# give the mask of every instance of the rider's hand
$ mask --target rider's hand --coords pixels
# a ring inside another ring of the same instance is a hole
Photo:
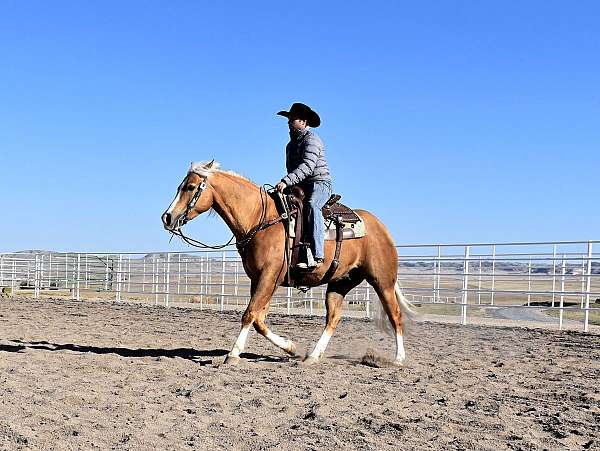
[[[287,185],[283,182],[279,182],[275,187],[276,191],[281,192],[285,189]]]

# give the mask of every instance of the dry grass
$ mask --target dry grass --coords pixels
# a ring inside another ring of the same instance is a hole
[[[575,311],[567,309],[563,311],[563,318],[565,319],[579,321],[584,322],[584,312],[579,310],[580,311]],[[589,315],[589,324],[600,325],[600,311],[596,310],[590,310]],[[549,309],[544,312],[551,316],[558,318],[561,312],[557,309]]]

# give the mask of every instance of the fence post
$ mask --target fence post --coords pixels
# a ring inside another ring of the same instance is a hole
[[[496,245],[492,245],[492,272],[491,293],[491,305],[494,305],[495,285],[495,277],[496,257]]]
[[[72,281],[71,285],[72,289],[72,299],[75,300],[77,299],[77,267],[76,260],[77,262],[76,256],[77,254],[73,253],[73,260],[71,276],[72,277]]]
[[[117,277],[116,302],[120,302],[121,300],[121,280],[122,260],[122,254],[119,254],[119,257],[117,269]]]
[[[436,297],[437,279],[437,275],[438,271],[437,267],[438,261],[435,257],[433,260],[433,269],[432,274],[433,286],[432,291],[433,295],[432,296],[434,304],[435,302]]]
[[[592,269],[591,265],[592,259],[592,243],[590,240],[588,243],[587,262],[587,266],[586,277],[587,275],[586,290],[585,306],[584,317],[584,332],[588,332],[589,322],[589,310],[591,287],[591,279],[592,275],[591,273]]]
[[[77,269],[76,296],[76,300],[80,302],[80,280],[81,260],[81,254],[77,253]]]
[[[163,262],[162,273],[162,277],[163,297],[164,302],[165,300],[165,306],[167,302],[167,290],[166,286],[167,274],[166,275],[167,269],[167,260],[166,258],[164,264]]]
[[[210,254],[206,256],[207,263],[206,268],[207,266],[207,278],[205,278],[205,284],[207,279],[208,281],[207,289],[209,300],[212,296],[213,292],[213,275],[212,275],[214,263],[210,257],[211,254]]]
[[[181,255],[182,254],[178,253],[178,260],[177,279],[177,293],[179,296],[180,292],[180,286],[181,268]]]
[[[563,320],[564,297],[565,282],[566,264],[566,257],[563,253],[562,266],[561,289],[560,301],[559,308],[559,330],[562,330]]]
[[[479,260],[479,264],[478,283],[478,305],[481,305],[481,294],[482,274],[482,258],[480,255]]]
[[[530,256],[528,266],[528,289],[527,300],[527,304],[528,308],[530,306],[531,296],[531,276],[532,264],[532,260]]]
[[[128,258],[128,262],[127,281],[128,281],[127,290],[128,293],[131,293],[131,255],[129,255]]]
[[[464,262],[463,269],[463,290],[462,294],[461,317],[461,324],[464,325],[467,323],[467,316],[468,286],[469,264],[470,245],[465,246]]]
[[[155,299],[155,305],[158,305],[158,263],[156,258],[156,254],[153,254],[153,267],[152,271],[153,291]]]
[[[35,260],[34,281],[34,299],[38,299],[39,297],[39,256],[36,252],[35,256]]]
[[[370,306],[370,294],[369,285],[366,285],[365,302],[365,314],[367,319],[370,319],[371,317]]]
[[[170,269],[171,253],[167,253],[166,273],[165,278],[165,306],[169,308],[170,287]]]
[[[56,258],[55,269],[55,281],[57,291],[60,287],[59,284],[60,280],[59,269],[59,257],[58,254]]]
[[[52,264],[52,254],[49,254],[48,273],[48,289],[52,288],[51,287],[51,282]]]
[[[185,294],[188,294],[188,259],[186,255],[185,262]]]
[[[65,290],[68,289],[68,253],[66,253],[64,254],[65,264],[65,270],[64,274],[65,280]]]
[[[200,255],[200,259],[199,263],[200,267],[199,272],[200,279],[199,286],[199,290],[201,302],[201,310],[203,305],[202,304],[204,300],[204,295],[206,292],[206,277],[204,273],[205,269],[205,265],[206,266],[204,261],[205,259],[203,255]]]
[[[13,260],[12,270],[11,289],[12,294],[16,293],[15,292],[16,280],[16,260]]]
[[[39,274],[40,272],[39,279],[39,287],[40,293],[43,288],[44,278],[44,264],[45,258],[43,254],[40,257]]]
[[[555,306],[555,298],[556,276],[556,264],[557,246],[555,243],[553,246],[553,257],[552,288],[552,294],[551,307],[554,308]]]
[[[224,310],[225,290],[225,252],[222,252],[221,273],[221,304],[220,308],[222,312]]]
[[[104,287],[105,285],[105,291],[108,291],[109,273],[109,262],[110,260],[109,255],[106,255],[105,270],[105,282]]]
[[[433,299],[435,303],[437,298],[437,302],[441,302],[440,299],[440,293],[441,273],[441,246],[438,246],[438,256],[437,254],[438,263],[437,268],[438,266],[437,283],[437,291],[435,295],[436,299]]]
[[[201,255],[200,258],[200,310],[203,310],[204,305],[205,295],[207,292],[207,277],[206,273],[207,269],[207,261],[208,257]]]
[[[234,281],[235,279],[234,288],[234,293],[236,301],[236,305],[237,307],[238,299],[238,294],[239,274],[238,275],[239,268],[239,263],[236,259],[235,264],[235,270]]]
[[[40,288],[40,292],[43,288],[44,280],[44,264],[45,258],[43,254],[42,253],[40,260],[40,283],[39,281]]]
[[[583,309],[585,304],[585,299],[586,277],[586,259],[585,255],[586,254],[582,255],[582,265],[581,272],[582,270],[581,283],[581,292],[580,309]]]

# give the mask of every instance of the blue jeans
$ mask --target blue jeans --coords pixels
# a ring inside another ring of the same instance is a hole
[[[312,232],[312,236],[310,242],[311,249],[315,259],[320,258],[324,258],[324,244],[325,234],[324,219],[322,213],[322,208],[330,197],[332,191],[331,182],[316,181],[314,182],[308,182],[301,184],[306,196],[305,211],[307,215],[308,225]]]

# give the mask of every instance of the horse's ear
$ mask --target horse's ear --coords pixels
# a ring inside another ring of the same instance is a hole
[[[215,160],[213,159],[208,163],[207,163],[205,167],[208,169],[212,168],[213,165]]]

